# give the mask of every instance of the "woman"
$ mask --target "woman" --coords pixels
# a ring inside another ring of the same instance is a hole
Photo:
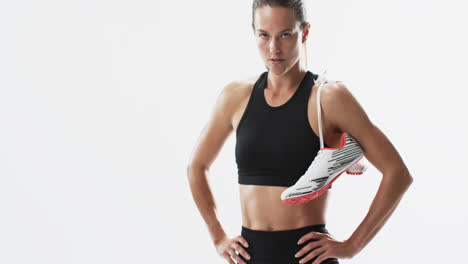
[[[412,177],[397,151],[383,133],[370,121],[362,108],[344,84],[339,82],[329,82],[323,86],[320,97],[323,117],[322,129],[325,143],[329,146],[336,146],[343,132],[350,134],[359,142],[368,161],[383,173],[382,182],[367,215],[363,221],[347,240],[339,241],[329,234],[325,226],[325,214],[328,192],[307,203],[296,205],[284,204],[280,198],[282,191],[293,184],[308,167],[319,150],[315,80],[317,76],[306,70],[300,57],[300,47],[306,43],[310,26],[305,20],[303,1],[254,0],[252,10],[252,24],[259,51],[268,71],[247,80],[232,82],[225,86],[218,99],[209,122],[203,130],[188,167],[188,176],[193,198],[208,228],[217,252],[230,263],[279,264],[306,263],[338,263],[338,259],[352,258],[370,241],[381,228],[393,211],[412,181]],[[232,131],[236,131],[236,160],[238,167],[242,217],[241,235],[228,238],[217,218],[215,202],[207,181],[208,171],[226,139]]]

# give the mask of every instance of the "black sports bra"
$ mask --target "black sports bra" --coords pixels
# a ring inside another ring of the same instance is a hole
[[[292,186],[305,173],[320,149],[320,139],[311,128],[308,118],[308,112],[307,107],[314,81],[319,76],[308,71],[305,75],[294,95],[285,103],[275,107],[267,104],[264,94],[268,72],[262,73],[254,85],[248,103],[239,123],[236,132],[235,156],[238,169],[238,184],[281,186]]]

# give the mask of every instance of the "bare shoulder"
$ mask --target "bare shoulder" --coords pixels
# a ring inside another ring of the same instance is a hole
[[[351,134],[352,128],[358,126],[362,128],[369,128],[373,126],[371,121],[364,109],[352,92],[344,82],[332,82],[334,81],[326,83],[322,88],[321,97],[321,102],[323,110],[327,113],[328,117],[332,123],[342,131],[345,131]]]
[[[335,89],[340,85],[341,85],[345,86],[343,82],[338,80],[328,79],[326,83],[322,86],[322,90],[321,93],[323,94],[325,90]],[[313,87],[316,88],[318,88],[319,83],[316,82]],[[321,97],[323,96],[322,94]]]
[[[249,93],[249,85],[251,78],[241,80],[235,80],[228,83],[220,90],[209,119],[207,123],[203,128],[189,162],[190,166],[195,166],[209,168],[216,157],[225,141],[236,125],[232,120],[237,120],[239,105],[242,105]]]
[[[218,116],[222,116],[221,118],[223,121],[225,127],[236,128],[237,122],[243,110],[246,106],[250,97],[253,86],[255,82],[259,75],[251,75],[244,78],[238,78],[228,82],[221,88],[215,103],[214,112],[218,112]]]
[[[335,102],[330,102],[329,97],[333,97],[333,93],[337,87],[337,83],[342,81],[329,80],[321,88],[320,103],[322,111],[321,112],[322,130],[325,143],[331,146],[335,146],[338,144],[341,137],[342,131],[338,125],[339,124],[334,123],[329,116],[331,111],[329,105]],[[317,106],[316,102],[319,83],[316,82],[312,88],[312,92],[309,98],[308,107],[308,116],[310,125],[316,135],[319,135],[319,131],[317,114]]]
[[[224,87],[225,92],[230,95],[232,100],[243,100],[250,95],[251,92],[254,84],[258,79],[259,78],[259,74],[255,75],[250,75],[246,77],[237,79],[232,81]]]
[[[346,84],[340,81],[329,81],[322,86],[321,97],[322,104],[324,104],[324,107],[331,109],[336,105],[339,104],[343,105],[344,107],[352,105],[359,104],[357,100],[350,90]]]
[[[250,75],[243,78],[239,78],[234,80],[230,82],[223,88],[223,92],[226,96],[226,101],[230,102],[228,107],[229,111],[232,115],[230,116],[234,117],[239,110],[242,110],[243,107],[247,102],[250,97],[253,87],[255,83],[259,78],[259,74],[255,75]]]
[[[412,177],[397,150],[388,137],[384,134],[382,130],[374,124],[362,106],[358,101],[346,84],[342,83],[331,82],[323,86],[322,107],[327,114],[330,121],[342,131],[353,137],[361,146],[364,152],[364,155],[368,161],[376,167],[379,171],[383,173],[383,177],[398,178],[395,182],[404,185],[411,184]]]

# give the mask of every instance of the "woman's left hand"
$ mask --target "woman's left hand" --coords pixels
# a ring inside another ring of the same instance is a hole
[[[354,248],[347,240],[343,241],[338,241],[333,238],[330,234],[317,232],[310,232],[303,236],[299,239],[298,244],[302,244],[307,241],[313,239],[313,240],[305,245],[301,250],[296,253],[295,257],[298,258],[310,251],[304,258],[299,261],[299,263],[305,263],[310,260],[318,256],[319,256],[312,264],[319,264],[323,261],[328,258],[333,258],[342,259],[351,258],[355,255],[356,251]]]

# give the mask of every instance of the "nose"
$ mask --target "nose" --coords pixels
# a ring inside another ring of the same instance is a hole
[[[275,53],[279,51],[279,41],[275,38],[271,38],[271,40],[269,44],[269,48],[271,53]]]

